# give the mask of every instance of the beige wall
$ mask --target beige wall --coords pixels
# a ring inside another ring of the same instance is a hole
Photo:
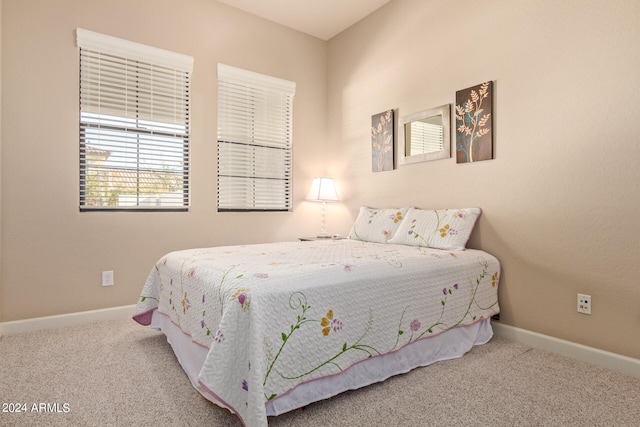
[[[536,0],[433,1],[427,0],[395,0],[328,43],[303,35],[208,0],[156,0],[151,10],[147,0],[3,0],[2,15],[1,252],[0,321],[133,304],[153,263],[166,251],[191,247],[294,239],[318,231],[318,206],[302,200],[313,177],[325,172],[339,179],[339,193],[344,203],[329,204],[329,231],[347,233],[360,205],[435,208],[481,206],[484,212],[469,245],[497,254],[503,266],[500,294],[501,322],[640,359],[640,215],[639,120],[640,106],[640,4],[634,1]],[[192,94],[192,210],[188,213],[78,213],[78,75],[74,30],[76,26],[195,56]],[[216,62],[226,63],[298,82],[294,108],[294,212],[285,214],[217,214],[215,207]],[[456,91],[489,80],[495,81],[495,160],[457,166],[454,159],[409,165],[384,173],[371,173],[370,116],[393,107],[398,117],[454,101]],[[593,295],[593,315],[576,314],[577,292]],[[114,269],[116,286],[101,288],[100,271]]]
[[[154,262],[166,252],[182,248],[291,239],[314,232],[319,228],[318,205],[303,200],[315,175],[323,174],[325,163],[323,145],[326,139],[326,43],[209,0],[127,0],[5,0],[2,11],[2,121],[2,279],[0,287],[0,321],[5,321],[133,304]],[[75,29],[79,27],[190,55],[195,59],[192,87],[191,167],[192,207],[189,213],[80,213],[78,207],[78,50],[75,43]],[[219,214],[216,210],[216,64],[220,62],[297,82],[297,91],[294,101],[294,212],[265,214]],[[115,270],[115,286],[103,288],[100,284],[102,270]]]
[[[329,173],[341,179],[345,201],[351,215],[340,224],[346,229],[360,205],[383,206],[412,205],[425,208],[483,207],[483,214],[469,245],[494,253],[503,262],[500,289],[501,319],[503,323],[640,359],[640,140],[640,1],[530,0],[439,1],[394,0],[385,7],[329,42],[328,124],[331,158]],[[455,101],[455,92],[488,80],[494,80],[495,160],[459,165],[452,159],[402,166],[391,172],[371,173],[370,129],[371,115],[393,108],[399,117]],[[592,295],[593,314],[589,316],[576,313],[577,293]]]

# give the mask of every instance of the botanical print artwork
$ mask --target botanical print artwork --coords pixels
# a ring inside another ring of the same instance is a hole
[[[484,160],[489,160],[493,158],[492,147],[492,86],[493,82],[489,81],[467,89],[456,92],[456,104],[455,108],[456,120],[456,157],[457,163],[466,163]]]
[[[375,172],[393,170],[394,166],[394,113],[392,109],[372,116],[372,126],[371,130],[372,146],[372,171]]]

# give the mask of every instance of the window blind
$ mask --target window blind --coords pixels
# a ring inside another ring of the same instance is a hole
[[[295,83],[218,63],[218,211],[290,211],[292,203],[292,103],[295,92]]]
[[[84,30],[77,29],[77,42],[80,52],[80,210],[187,210],[189,205],[189,124],[190,78],[193,67],[193,59],[187,56]]]

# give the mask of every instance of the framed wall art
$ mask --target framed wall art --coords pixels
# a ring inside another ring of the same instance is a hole
[[[493,126],[492,119],[493,113],[492,109],[493,99],[493,82],[490,81],[456,92],[455,114],[456,118],[456,163],[467,163],[493,159]]]
[[[372,172],[378,172],[392,170],[394,169],[394,110],[389,110],[372,116],[371,138],[372,156]]]

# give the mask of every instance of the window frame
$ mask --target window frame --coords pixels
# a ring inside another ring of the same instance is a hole
[[[293,158],[293,100],[296,84],[293,82],[218,63],[218,127],[217,212],[292,212]]]
[[[78,28],[76,32],[80,66],[79,121],[80,152],[79,161],[79,207],[81,212],[96,211],[188,211],[190,207],[190,85],[193,62],[192,57]],[[95,198],[96,205],[91,205],[88,186],[92,177],[105,180],[105,184],[95,189],[101,194]],[[113,188],[126,190],[124,194],[106,191]],[[110,204],[108,197],[118,197],[117,204]],[[166,191],[175,188],[171,193]]]

